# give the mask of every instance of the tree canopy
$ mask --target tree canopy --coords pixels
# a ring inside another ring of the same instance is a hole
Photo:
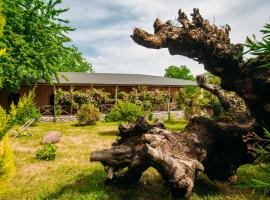
[[[57,72],[62,71],[92,71],[91,65],[84,59],[78,49],[72,46],[68,46],[68,42],[72,42],[67,33],[76,29],[69,26],[69,21],[60,18],[60,15],[69,9],[58,8],[62,0],[50,0],[46,1],[42,0],[13,0],[11,1],[5,0],[3,6],[3,12],[6,17],[6,25],[4,31],[4,35],[1,40],[6,49],[6,54],[0,58],[0,75],[3,80],[3,88],[10,88],[15,90],[19,88],[21,84],[35,84],[38,80],[43,79],[47,82],[50,82],[52,75],[57,76]]]
[[[195,80],[195,78],[191,73],[191,71],[187,68],[188,67],[184,65],[179,67],[177,66],[169,66],[169,67],[165,69],[165,75],[163,76],[167,77],[180,79],[189,80]]]

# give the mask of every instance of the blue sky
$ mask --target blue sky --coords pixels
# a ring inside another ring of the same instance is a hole
[[[243,43],[246,37],[255,34],[259,39],[261,35],[259,31],[266,22],[270,23],[270,0],[63,0],[62,7],[71,9],[62,15],[62,18],[69,19],[72,26],[77,29],[70,34],[74,44],[79,48],[88,61],[92,63],[96,72],[129,73],[133,73],[157,75],[164,75],[164,69],[170,65],[187,65],[191,70],[193,74],[199,74],[204,72],[203,67],[194,61],[182,56],[171,56],[166,49],[159,50],[147,49],[134,43],[130,37],[135,27],[139,27],[153,33],[152,25],[156,17],[158,17],[165,21],[171,19],[176,19],[179,7],[189,15],[194,7],[199,8],[202,15],[212,23],[219,25],[229,24],[231,27],[231,40],[235,43]]]

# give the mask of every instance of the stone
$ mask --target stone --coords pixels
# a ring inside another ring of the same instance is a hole
[[[52,144],[60,142],[60,141],[62,134],[61,132],[57,131],[48,131],[43,137],[41,143],[44,144]]]

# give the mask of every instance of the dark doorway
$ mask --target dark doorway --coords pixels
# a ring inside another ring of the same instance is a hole
[[[54,106],[54,94],[51,94],[49,98],[50,98],[49,101],[51,106]]]
[[[8,105],[9,107],[12,103],[13,102],[16,106],[18,104],[20,96],[19,93],[11,93],[8,97]]]

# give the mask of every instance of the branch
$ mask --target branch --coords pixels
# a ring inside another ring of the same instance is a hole
[[[198,9],[193,9],[192,20],[191,22],[185,14],[179,9],[178,16],[178,21],[182,26],[180,27],[172,25],[170,21],[164,23],[157,18],[154,24],[154,35],[135,27],[132,38],[138,44],[148,48],[160,49],[161,48],[168,48],[171,55],[181,55],[186,56],[204,64],[205,68],[213,74],[221,76],[225,73],[230,73],[230,69],[239,67],[239,62],[242,62],[242,57],[240,56],[243,50],[243,46],[240,44],[235,45],[230,43],[229,35],[230,27],[226,25],[220,28],[214,25],[210,25],[208,20],[203,19]]]

